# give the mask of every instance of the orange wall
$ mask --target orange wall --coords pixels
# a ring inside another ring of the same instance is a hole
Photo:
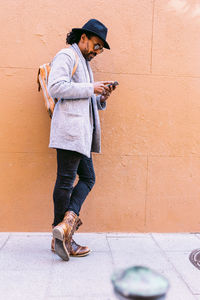
[[[0,195],[0,231],[50,231],[53,215],[52,192],[56,174],[56,166],[55,151],[48,148],[50,121],[43,104],[42,95],[37,92],[36,77],[38,66],[51,60],[56,53],[65,46],[65,37],[72,27],[82,26],[89,18],[97,18],[106,24],[109,29],[108,40],[111,46],[111,51],[106,51],[92,62],[94,73],[96,80],[118,80],[120,84],[119,88],[109,100],[107,111],[100,113],[102,126],[102,155],[93,155],[97,179],[95,187],[82,208],[81,216],[84,223],[81,231],[131,231],[135,232],[152,231],[162,232],[169,231],[199,231],[200,227],[200,40],[200,0],[60,0],[56,1],[50,0],[6,0],[1,3],[0,19],[1,25],[0,72],[1,115],[0,122]]]

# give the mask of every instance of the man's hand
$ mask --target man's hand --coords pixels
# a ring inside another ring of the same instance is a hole
[[[94,93],[98,95],[99,94],[103,94],[110,91],[113,88],[111,88],[106,85],[113,83],[113,81],[102,81],[98,82],[95,82],[93,83],[94,87]]]
[[[101,103],[105,102],[111,94],[113,90],[117,89],[116,88],[116,86],[111,85],[107,88],[110,88],[104,91],[106,92],[102,93],[100,100]]]

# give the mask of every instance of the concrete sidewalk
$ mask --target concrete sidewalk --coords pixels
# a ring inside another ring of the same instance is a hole
[[[194,234],[126,234],[104,233],[100,234],[94,233],[79,233],[75,234],[75,240],[81,244],[89,246],[93,251],[89,256],[78,258],[71,258],[69,262],[64,262],[56,255],[50,251],[51,234],[47,233],[0,233],[0,299],[5,300],[42,300],[73,300],[77,299],[86,300],[116,300],[110,280],[110,276],[115,269],[127,267],[135,265],[143,265],[148,266],[161,273],[169,279],[171,287],[168,293],[166,300],[200,300],[200,270],[196,269],[190,262],[188,258],[190,251],[200,247],[200,234]]]

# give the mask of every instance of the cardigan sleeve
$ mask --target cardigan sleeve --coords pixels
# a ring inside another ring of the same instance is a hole
[[[98,95],[97,97],[96,95],[96,99],[98,110],[105,110],[106,108],[106,102],[105,100],[102,104],[100,100],[101,96],[102,95]]]
[[[82,99],[90,97],[94,94],[94,88],[92,83],[76,83],[71,81],[72,72],[75,64],[75,59],[72,55],[65,53],[58,53],[55,57],[52,63],[48,81],[48,91],[50,95],[54,98],[61,99]]]

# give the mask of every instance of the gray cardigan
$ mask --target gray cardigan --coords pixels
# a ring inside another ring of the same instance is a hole
[[[55,107],[51,123],[50,138],[50,142],[49,147],[70,150],[78,152],[90,157],[91,151],[99,153],[101,149],[101,133],[98,109],[104,110],[106,106],[106,103],[100,104],[100,96],[95,96],[92,81],[93,83],[93,74],[88,62],[84,58],[77,44],[73,44],[73,45],[58,52],[51,64],[51,69],[48,82],[48,91],[53,98],[59,99]],[[74,51],[76,51],[78,58],[78,65],[75,73],[72,78],[72,72],[77,59]]]

